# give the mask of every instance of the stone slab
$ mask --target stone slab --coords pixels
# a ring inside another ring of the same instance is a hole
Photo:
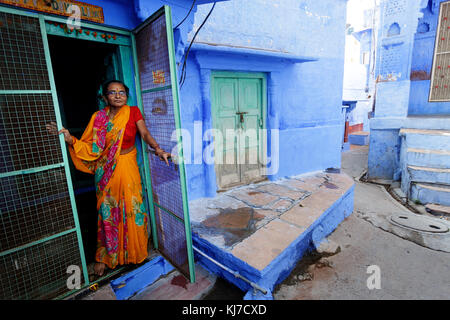
[[[244,261],[248,264],[259,270],[262,270],[296,239],[305,230],[285,222],[279,219],[274,219],[266,225],[258,230],[252,235],[234,247],[231,252],[235,257]]]
[[[197,264],[195,267],[196,279],[196,283],[191,283],[182,275],[179,272],[175,271],[171,273],[166,277],[160,279],[151,285],[147,287],[129,300],[200,300],[211,290],[215,283],[216,277]]]
[[[320,175],[315,175],[310,177],[300,178],[294,178],[288,179],[285,181],[282,183],[290,187],[309,192],[313,192],[316,191],[325,180],[323,174],[318,174]]]
[[[301,201],[300,203],[281,215],[280,218],[285,221],[300,227],[307,228],[316,220],[336,201],[347,192],[347,191],[354,183],[352,179],[346,175],[329,173],[326,177],[328,179],[324,181],[319,188],[308,197]]]
[[[279,196],[273,195],[269,193],[263,192],[256,189],[244,189],[242,190],[238,190],[231,193],[229,195],[251,206],[262,208],[274,202],[279,199]]]
[[[201,214],[195,216],[200,218],[192,225],[194,246],[227,267],[240,273],[266,288],[271,288],[301,258],[304,250],[311,248],[334,229],[353,209],[353,192],[354,180],[345,174],[337,172],[321,171],[282,179],[272,183],[264,182],[241,187],[227,191],[209,200],[208,208],[218,207],[214,204],[215,199],[220,199],[221,207],[217,216],[205,215],[202,222]],[[197,255],[198,261],[206,268],[233,283],[243,290],[248,290],[248,284],[230,274],[208,260]],[[252,215],[244,216],[240,209],[227,208],[225,196],[244,204],[253,210]],[[317,226],[319,230],[308,228],[320,218],[321,222]],[[233,215],[227,214],[234,210],[239,214],[235,215],[237,220],[233,221]],[[238,234],[240,239],[230,237]],[[326,211],[328,215],[322,217]],[[243,226],[248,226],[244,231]]]
[[[269,193],[280,197],[287,198],[294,200],[298,199],[304,196],[305,192],[289,188],[288,186],[285,186],[281,184],[273,183],[269,183],[271,184],[266,184],[256,188],[257,190]]]
[[[435,204],[426,204],[425,206],[428,212],[429,211],[432,213],[445,215],[450,216],[450,206],[446,206]]]

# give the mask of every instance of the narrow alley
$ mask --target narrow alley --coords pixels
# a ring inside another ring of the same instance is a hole
[[[371,215],[384,214],[404,213],[409,211],[390,196],[383,186],[355,181],[355,198],[353,214],[343,221],[328,238],[331,245],[322,252],[311,254],[303,259],[292,273],[274,292],[274,299],[421,299],[448,299],[450,290],[450,253],[427,248],[383,230],[367,221]],[[366,169],[368,146],[362,146],[342,153],[342,170],[354,178],[360,177]],[[369,289],[366,282],[372,273],[367,271],[369,266],[378,266],[380,273],[380,289]]]

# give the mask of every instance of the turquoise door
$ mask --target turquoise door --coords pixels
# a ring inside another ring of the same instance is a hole
[[[133,41],[135,49],[135,67],[138,78],[136,85],[138,93],[138,101],[151,134],[162,148],[175,156],[169,167],[156,156],[151,151],[147,145],[143,145],[143,149],[147,151],[148,159],[145,163],[147,175],[145,180],[152,186],[148,196],[151,201],[150,212],[152,224],[153,242],[159,252],[193,282],[195,281],[194,262],[186,182],[181,135],[181,124],[179,107],[173,35],[170,7],[164,6],[133,31]],[[171,140],[174,133],[176,137],[176,141]]]
[[[212,74],[212,102],[213,126],[218,132],[215,141],[215,170],[219,189],[224,189],[238,185],[260,181],[265,178],[264,173],[265,141],[264,137],[265,119],[265,109],[266,101],[265,96],[266,80],[264,74],[253,74],[217,72]]]
[[[68,292],[72,289],[67,283],[69,266],[78,269],[80,287],[88,284],[86,265],[65,144],[62,136],[50,136],[45,129],[45,124],[54,121],[61,127],[61,119],[53,76],[45,24],[43,16],[6,8],[0,7],[0,121],[0,299],[40,299],[51,298]]]

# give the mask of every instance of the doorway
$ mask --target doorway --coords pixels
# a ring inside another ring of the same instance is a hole
[[[213,127],[221,133],[222,139],[216,139],[215,150],[216,160],[215,167],[218,191],[241,185],[257,182],[265,179],[264,171],[265,143],[264,130],[265,126],[266,94],[266,78],[264,74],[258,73],[216,72],[212,74],[212,105]]]
[[[96,249],[97,217],[95,189],[92,176],[74,170],[61,136],[49,135],[44,124],[54,122],[67,128],[76,136],[80,137],[92,114],[102,107],[99,98],[101,83],[112,78],[123,81],[130,89],[129,105],[138,105],[143,114],[150,115],[153,108],[150,97],[166,98],[169,117],[163,122],[152,119],[145,119],[161,145],[167,150],[172,150],[175,144],[181,159],[176,165],[162,166],[158,157],[151,158],[139,137],[136,143],[146,205],[150,216],[154,243],[148,247],[166,255],[194,282],[195,278],[192,241],[187,203],[187,192],[180,134],[174,143],[166,133],[180,128],[178,92],[170,7],[164,6],[150,17],[136,30],[129,31],[82,22],[79,32],[69,32],[65,27],[65,19],[0,6],[0,52],[3,77],[0,83],[0,131],[1,145],[0,196],[1,210],[0,229],[8,231],[0,244],[0,299],[64,298],[80,289],[68,287],[68,267],[79,267],[74,276],[79,276],[84,288],[108,280],[119,273],[140,266],[133,265],[116,268],[99,279],[89,279],[87,265],[93,262]],[[158,179],[176,176],[169,191]],[[167,244],[162,233],[182,235],[176,242],[172,236]],[[149,167],[160,164],[164,169],[150,171]],[[157,223],[164,218],[164,228]]]
[[[93,113],[97,111],[104,106],[101,96],[102,84],[111,79],[119,79],[115,57],[117,45],[82,40],[66,37],[49,35],[48,38],[53,74],[55,81],[59,107],[63,126],[75,137],[80,138]],[[71,176],[84,248],[85,257],[87,265],[93,265],[95,256],[97,239],[97,224],[96,195],[93,175],[76,170],[71,160],[69,160]]]

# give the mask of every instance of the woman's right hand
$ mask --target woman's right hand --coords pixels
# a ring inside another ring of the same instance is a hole
[[[49,133],[54,135],[58,135],[62,133],[64,136],[64,138],[65,142],[71,145],[73,144],[73,139],[70,133],[66,128],[62,127],[62,129],[58,131],[57,129],[57,125],[55,122],[51,122],[47,124],[46,123],[46,128]]]

